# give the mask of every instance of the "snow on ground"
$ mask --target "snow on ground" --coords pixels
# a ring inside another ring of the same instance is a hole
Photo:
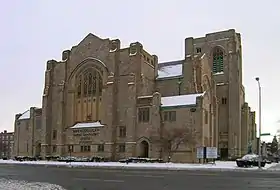
[[[46,183],[41,183],[37,182],[33,183],[25,181],[11,180],[5,179],[1,179],[0,177],[0,184],[1,190],[39,190],[37,189],[44,190],[66,190],[60,186],[52,184]]]
[[[201,169],[224,170],[257,170],[258,168],[259,167],[243,168],[239,168],[236,166],[236,162],[232,161],[218,161],[217,160],[215,164],[194,164],[172,163],[128,163],[130,164],[115,162],[71,162],[71,163],[52,161],[23,161],[23,162],[11,160],[0,160],[0,164],[18,164],[39,165],[54,166],[83,167],[92,167],[115,168],[121,168],[154,169],[152,168],[157,169],[180,170],[197,170]],[[271,164],[266,164],[266,165],[263,169],[265,170],[275,166],[276,162]]]

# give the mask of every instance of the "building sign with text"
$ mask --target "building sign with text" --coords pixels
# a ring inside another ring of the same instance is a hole
[[[83,129],[73,129],[73,137],[75,137],[79,139],[79,144],[92,144],[93,140],[94,137],[99,135],[100,133],[100,129],[98,128],[85,128]]]

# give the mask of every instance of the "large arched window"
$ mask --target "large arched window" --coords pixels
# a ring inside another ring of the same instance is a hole
[[[215,49],[214,47],[213,54],[213,72],[216,73],[223,72],[224,70],[224,66],[223,61],[224,57],[222,49],[218,47],[216,47]]]
[[[85,71],[79,74],[76,78],[76,98],[75,102],[76,106],[76,122],[78,122],[95,121],[100,120],[100,111],[101,103],[102,91],[103,83],[101,73],[97,70],[92,68]]]

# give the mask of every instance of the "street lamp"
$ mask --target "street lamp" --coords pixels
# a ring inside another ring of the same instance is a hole
[[[259,141],[258,148],[259,146],[258,153],[259,157],[258,164],[259,169],[261,169],[261,102],[262,104],[261,99],[261,88],[260,81],[259,77],[257,77],[255,78],[258,84],[258,87],[259,91],[258,89],[259,93],[258,91],[259,105]]]

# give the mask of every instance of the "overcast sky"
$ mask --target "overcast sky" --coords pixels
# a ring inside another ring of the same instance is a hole
[[[0,130],[13,131],[14,115],[25,111],[31,106],[41,107],[41,103],[44,80],[44,72],[47,59],[61,59],[61,52],[80,42],[89,32],[104,38],[120,38],[123,47],[129,45],[129,43],[137,41],[141,42],[146,50],[153,54],[157,54],[160,62],[184,58],[184,39],[191,36],[196,37],[203,36],[207,33],[234,28],[242,35],[243,49],[243,76],[246,93],[246,100],[254,111],[258,106],[256,75],[260,77],[263,90],[263,132],[270,132],[274,135],[280,124],[276,122],[280,119],[279,111],[280,103],[278,96],[279,91],[277,83],[280,79],[278,58],[280,39],[280,1],[276,0],[261,1],[227,0],[202,0],[198,1],[190,0],[166,0],[154,1],[150,0],[134,1],[122,0],[116,1],[110,0],[50,0],[46,1],[30,0],[11,0],[2,2],[0,8],[0,50],[1,54],[0,71],[1,88],[0,99]]]

